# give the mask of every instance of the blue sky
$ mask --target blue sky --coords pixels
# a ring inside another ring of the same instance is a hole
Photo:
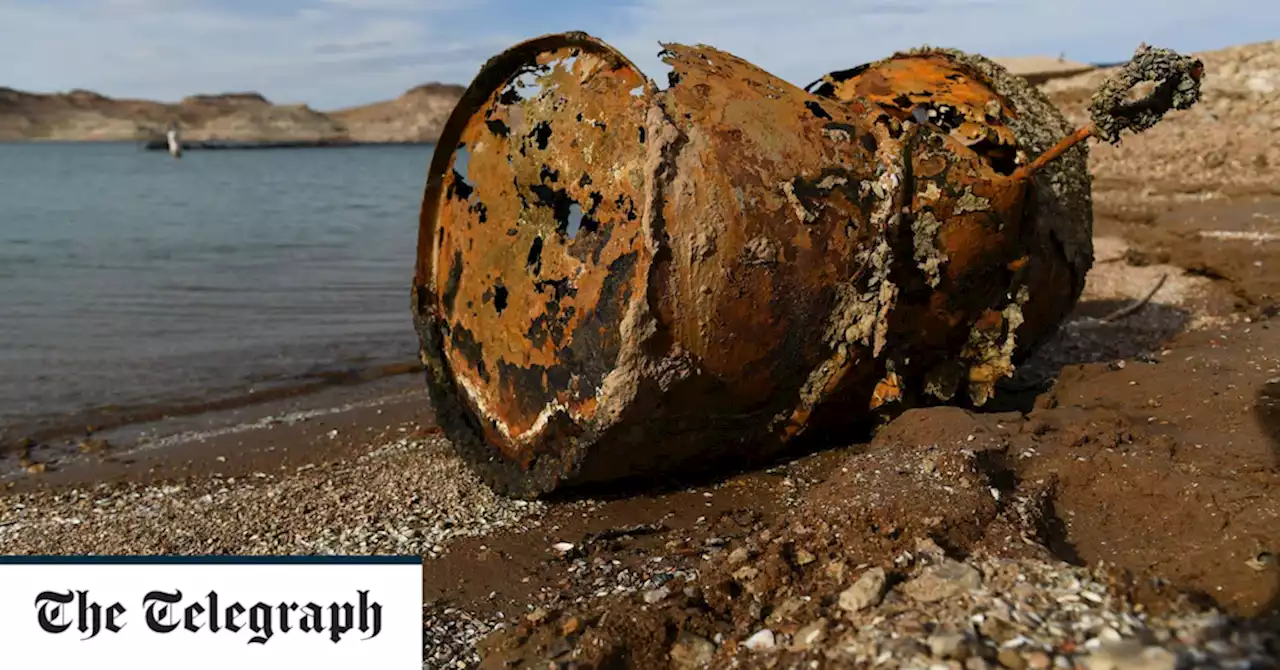
[[[920,44],[958,47],[994,56],[1065,53],[1068,58],[1090,61],[1124,60],[1141,41],[1188,51],[1280,38],[1280,0],[813,0],[624,0],[537,2],[530,0],[0,0],[0,86],[47,92],[86,87],[112,96],[175,100],[191,93],[255,90],[278,102],[303,102],[324,110],[388,98],[427,80],[467,84],[485,59],[519,40],[548,32],[583,30],[605,39],[634,59],[651,77],[661,79],[658,41],[709,44],[737,54],[801,86],[830,70],[841,69]]]

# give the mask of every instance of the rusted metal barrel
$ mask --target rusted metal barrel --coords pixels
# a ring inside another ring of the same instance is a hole
[[[603,482],[768,455],[807,431],[849,426],[887,404],[926,396],[946,400],[962,392],[981,404],[1024,351],[1054,329],[1076,300],[1091,261],[1089,187],[1083,145],[1032,172],[1026,164],[1072,130],[1041,94],[983,59],[942,51],[917,52],[825,77],[807,92],[713,47],[664,46],[670,84],[662,91],[619,52],[585,34],[573,33],[531,39],[487,62],[449,119],[431,165],[422,209],[413,308],[436,417],[454,444],[492,486],[511,495],[536,496],[565,485]]]

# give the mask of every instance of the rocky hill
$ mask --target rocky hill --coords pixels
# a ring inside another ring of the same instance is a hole
[[[351,140],[359,142],[433,142],[439,137],[449,114],[460,99],[465,89],[461,86],[432,83],[411,89],[396,99],[333,112],[331,116],[343,124],[348,130]]]
[[[66,93],[38,94],[0,87],[0,141],[43,140],[84,141],[145,141],[160,138],[171,123],[178,124],[186,142],[285,143],[406,142],[433,142],[464,89],[456,86],[430,84],[414,88],[394,100],[328,113],[321,112],[304,105],[278,105],[252,92],[189,96],[177,103],[111,98],[91,91],[75,90]]]

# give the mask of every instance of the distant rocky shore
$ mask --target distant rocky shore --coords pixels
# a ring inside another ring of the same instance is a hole
[[[246,148],[431,143],[437,139],[448,116],[465,89],[459,86],[433,83],[413,88],[394,100],[324,113],[303,105],[279,105],[254,92],[190,96],[177,103],[111,98],[91,91],[75,90],[66,93],[38,94],[0,87],[0,141],[133,141],[163,147],[165,130],[176,123],[186,148]]]

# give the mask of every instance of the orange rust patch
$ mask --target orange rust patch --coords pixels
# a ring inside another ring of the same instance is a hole
[[[649,261],[639,226],[643,181],[643,127],[647,98],[633,93],[646,87],[642,74],[603,55],[568,47],[542,54],[491,94],[467,121],[454,152],[437,218],[435,283],[442,288],[440,309],[449,330],[445,355],[474,410],[487,417],[486,439],[517,453],[516,443],[557,411],[584,417],[595,410],[594,396],[617,355],[620,323],[629,299],[643,289],[637,283]]]
[[[888,403],[899,401],[902,396],[902,390],[901,381],[897,374],[893,372],[888,372],[884,378],[878,382],[873,392],[869,408],[875,410]]]
[[[934,125],[977,153],[986,157],[1006,175],[1013,170],[1017,144],[1016,136],[1004,120],[1016,117],[1016,112],[1009,102],[994,92],[984,81],[982,76],[945,54],[931,53],[899,56],[877,63],[871,67],[827,75],[819,83],[817,94],[848,101],[865,99],[878,104],[900,120],[915,118],[920,122]]]

